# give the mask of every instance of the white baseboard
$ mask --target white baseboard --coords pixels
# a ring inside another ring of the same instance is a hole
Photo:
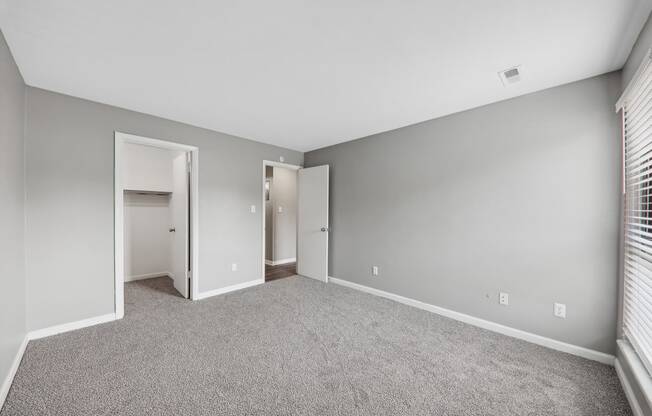
[[[3,406],[12,384],[27,346],[29,340],[27,334],[21,343],[17,352],[7,375],[0,388],[0,410]]]
[[[296,262],[296,258],[285,258],[287,259],[282,259],[274,261],[266,260],[265,259],[265,264],[274,266],[279,265],[286,264]]]
[[[619,380],[623,388],[623,390],[632,410],[633,416],[644,416],[644,414],[633,391],[631,384],[626,376],[618,359],[615,359],[614,366]]]
[[[399,302],[400,303],[418,308],[485,329],[560,351],[568,353],[599,362],[610,365],[614,365],[615,356],[567,343],[531,333],[479,318],[430,304],[384,291],[333,277],[329,277],[329,282]]]
[[[124,282],[128,282],[147,279],[151,278],[167,276],[170,277],[174,276],[169,272],[165,271],[162,272],[150,273],[138,275],[126,276]]]
[[[265,279],[258,279],[254,280],[217,289],[204,292],[198,294],[196,300],[199,300],[239,290],[265,283]]]
[[[37,330],[31,331],[27,335],[29,340],[34,340],[50,336],[75,330],[91,326],[116,320],[116,316],[114,312],[109,314],[103,315],[78,321],[49,327]]]

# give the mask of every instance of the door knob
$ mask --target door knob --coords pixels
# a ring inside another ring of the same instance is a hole
[[[325,232],[329,231],[329,228],[327,227],[322,227],[321,230],[321,232]]]
[[[176,232],[176,228],[169,228],[169,232]]]

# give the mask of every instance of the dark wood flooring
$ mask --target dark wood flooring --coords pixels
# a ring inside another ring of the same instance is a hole
[[[269,265],[265,265],[265,280],[266,282],[296,275],[296,263],[295,262],[273,266]]]

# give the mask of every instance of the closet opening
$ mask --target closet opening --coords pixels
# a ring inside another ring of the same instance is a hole
[[[197,292],[197,226],[197,148],[176,143],[145,138],[116,132],[115,164],[115,282],[115,296],[116,314],[119,319],[124,315],[125,295],[131,304],[137,303],[139,294],[160,292],[162,301],[175,299],[194,299]],[[149,289],[139,293],[139,287]]]

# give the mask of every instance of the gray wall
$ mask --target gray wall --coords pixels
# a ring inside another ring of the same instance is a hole
[[[331,165],[330,199],[331,230],[329,269],[330,275],[573,344],[614,354],[616,334],[620,147],[619,119],[613,108],[620,91],[620,73],[612,73],[400,129],[306,153],[306,166]],[[567,320],[553,317],[553,302],[567,303]],[[497,297],[500,290],[510,294],[510,306],[499,306]],[[371,265],[380,266],[380,277],[371,277]]]
[[[3,36],[0,31],[0,192],[2,199],[0,206],[0,303],[0,386],[4,381],[26,333],[26,294],[24,244],[24,144],[23,138],[25,85]]]
[[[297,174],[295,170],[288,169],[284,168],[274,167],[273,172],[272,191],[271,195],[273,210],[273,219],[274,223],[273,232],[274,236],[273,259],[275,261],[283,260],[291,258],[296,258],[296,246],[297,232],[296,228],[297,214]],[[278,211],[278,207],[282,207],[283,213]]]
[[[26,172],[27,212],[26,243],[28,298],[28,328],[32,330],[114,312],[113,194],[114,148],[114,130],[198,146],[200,150],[199,161],[199,240],[200,292],[261,278],[262,272],[262,220],[261,215],[262,159],[277,160],[283,155],[288,163],[301,164],[304,158],[301,153],[255,142],[151,116],[29,87],[26,96],[27,119],[26,126]],[[231,272],[231,263],[238,263],[238,272]],[[256,205],[257,213],[250,213],[250,205]]]
[[[631,52],[622,70],[622,87],[625,88],[635,73],[643,59],[645,54],[652,46],[652,13],[648,18],[648,19],[631,51]]]

